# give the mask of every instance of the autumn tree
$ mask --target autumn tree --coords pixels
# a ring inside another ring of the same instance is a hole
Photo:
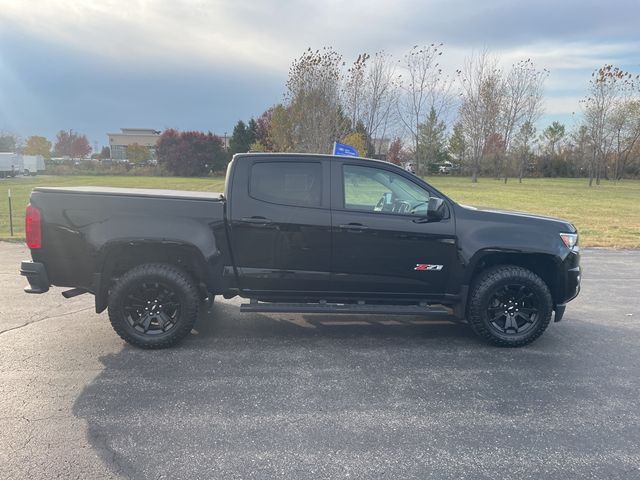
[[[143,145],[139,145],[137,142],[127,146],[127,158],[129,162],[136,164],[142,164],[150,160],[151,156],[150,149]]]
[[[321,50],[308,50],[300,57],[294,61],[290,69],[285,93],[287,120],[291,127],[290,134],[294,150],[301,152],[328,153],[336,139],[342,138],[350,129],[350,122],[341,103],[344,78],[342,70],[343,57],[331,48],[326,47]]]
[[[57,134],[54,149],[56,156],[67,156],[71,158],[79,158],[79,159],[88,157],[92,150],[86,135],[77,133],[72,130],[66,131],[62,130]]]
[[[340,141],[355,148],[358,152],[358,156],[363,157],[367,155],[367,143],[363,133],[353,131],[347,135]]]
[[[402,140],[397,136],[390,144],[386,156],[386,161],[393,164],[397,165],[401,165],[402,157],[401,153],[403,148]]]
[[[293,151],[294,147],[293,128],[293,120],[288,108],[281,104],[274,106],[270,118],[268,129],[268,136],[272,145],[273,152],[288,152]]]
[[[193,131],[180,132],[174,129],[166,129],[159,138],[156,148],[158,163],[176,176],[201,176],[206,175],[213,171],[219,171],[225,168],[227,158],[224,151],[222,139],[210,132],[206,133]]]
[[[250,150],[269,151],[273,151],[274,147],[273,142],[270,136],[269,132],[271,121],[275,107],[275,106],[268,109],[256,119],[255,138],[254,144]]]
[[[52,143],[46,138],[42,136],[34,136],[27,137],[23,151],[25,155],[40,155],[46,158],[51,158],[51,153]]]

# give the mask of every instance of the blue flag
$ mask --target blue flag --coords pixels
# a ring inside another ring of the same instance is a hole
[[[353,156],[358,157],[359,155],[357,149],[349,145],[343,144],[334,141],[333,155],[348,156]]]

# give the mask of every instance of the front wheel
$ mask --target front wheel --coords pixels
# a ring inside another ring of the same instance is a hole
[[[518,347],[526,345],[537,339],[545,330],[550,323],[553,307],[552,296],[546,284],[538,275],[523,267],[508,265],[504,265],[491,268],[481,273],[474,283],[470,292],[467,319],[474,332],[482,338],[495,345],[505,347]]]
[[[179,268],[166,264],[144,264],[129,270],[117,281],[109,296],[108,313],[112,325],[117,334],[130,344],[147,349],[156,349],[169,347],[176,344],[190,332],[197,319],[200,299],[197,288],[190,276]]]

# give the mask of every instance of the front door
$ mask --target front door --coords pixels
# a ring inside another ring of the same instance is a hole
[[[242,158],[235,169],[231,195],[228,201],[232,250],[239,277],[240,287],[246,294],[267,296],[272,293],[278,295],[290,293],[294,295],[327,290],[329,286],[330,248],[331,244],[329,194],[329,162],[320,158],[287,156],[280,158],[255,156],[255,158]]]
[[[374,299],[391,297],[395,299],[436,298],[445,292],[447,278],[456,255],[455,226],[450,209],[443,219],[436,221],[427,221],[427,208],[430,191],[412,179],[410,174],[401,174],[390,168],[358,162],[346,162],[334,162],[332,169],[332,180],[336,188],[332,190],[332,232],[333,237],[332,276],[332,290],[347,292],[354,297]]]

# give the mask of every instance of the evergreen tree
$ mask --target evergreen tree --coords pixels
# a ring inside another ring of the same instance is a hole
[[[256,134],[257,126],[255,120],[251,119],[248,125],[240,119],[235,126],[231,137],[229,141],[229,153],[232,155],[238,153],[245,153],[249,151],[251,146],[256,141]]]
[[[426,120],[419,125],[418,134],[418,151],[416,157],[419,163],[417,166],[417,174],[423,175],[431,171],[434,165],[441,163],[448,159],[448,155],[446,147],[446,124],[440,120],[433,106]]]

